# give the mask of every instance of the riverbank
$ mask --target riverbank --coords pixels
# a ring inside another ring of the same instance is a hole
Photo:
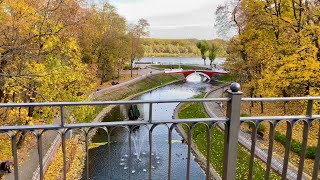
[[[224,136],[224,132],[216,126],[211,129],[211,140],[212,142],[210,146],[211,150],[210,159],[210,163],[218,173],[221,177],[223,172],[223,158]],[[183,119],[194,118],[207,118],[209,117],[206,111],[205,111],[202,103],[186,103],[182,105],[178,111],[178,117]],[[237,171],[236,177],[240,179],[245,179],[248,177],[249,167],[248,167],[250,156],[248,152],[244,148],[239,145],[238,148]],[[206,150],[207,146],[206,135],[207,128],[203,125],[199,124],[193,128],[193,133],[192,140],[195,144],[200,152],[204,155],[206,155]],[[254,163],[254,174],[253,178],[264,178],[265,174],[265,166],[263,163],[256,159]],[[281,179],[278,175],[272,172],[270,177],[273,179]],[[184,132],[187,129],[183,129]]]
[[[191,145],[191,151],[192,153],[195,157],[196,162],[197,162],[204,172],[205,173],[206,173],[207,163],[207,161],[205,157],[200,151],[194,143],[193,140],[190,145]],[[221,180],[221,178],[217,172],[215,170],[211,164],[210,163],[210,167],[209,171],[211,179],[220,180]],[[177,125],[176,128],[176,130],[180,135],[183,139],[187,139],[188,136],[187,135],[182,126],[183,125]],[[180,109],[183,104],[181,103],[175,108],[174,112],[173,119],[179,119],[179,115],[178,114]]]
[[[155,75],[149,76],[146,77],[137,82],[137,81],[133,82],[127,86],[123,87],[118,87],[120,88],[110,90],[110,91],[105,93],[94,99],[94,100],[101,101],[107,101],[126,100],[130,100],[140,95],[151,91],[161,87],[181,81],[185,80],[183,76],[181,75],[156,74]],[[110,105],[110,106],[103,108],[96,116],[93,120],[92,122],[101,122],[104,116],[109,112],[116,106],[114,105]],[[132,84],[132,83],[136,83],[137,84]]]

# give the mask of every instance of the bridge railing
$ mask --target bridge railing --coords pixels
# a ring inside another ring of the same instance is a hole
[[[63,162],[63,178],[66,179],[67,175],[67,162],[66,135],[72,130],[79,130],[83,131],[86,156],[87,160],[85,170],[86,179],[90,178],[89,169],[89,149],[90,133],[100,128],[105,129],[109,139],[111,135],[110,129],[118,127],[123,127],[127,129],[129,134],[130,139],[135,127],[148,126],[149,150],[148,174],[150,179],[152,178],[153,168],[152,169],[153,132],[156,127],[160,125],[165,125],[168,129],[168,172],[167,179],[172,179],[172,132],[179,124],[188,124],[187,139],[187,162],[186,179],[190,179],[192,129],[198,124],[205,124],[207,131],[206,142],[207,140],[205,169],[206,179],[211,179],[213,175],[210,170],[211,152],[211,142],[214,142],[210,134],[212,128],[219,124],[224,124],[225,130],[223,169],[222,179],[236,179],[237,153],[240,127],[241,123],[251,121],[255,122],[251,139],[251,146],[248,179],[253,179],[254,159],[256,155],[257,128],[262,121],[268,121],[271,125],[269,137],[268,157],[266,163],[266,179],[269,179],[273,160],[273,149],[276,124],[285,120],[288,124],[286,135],[286,143],[281,175],[282,179],[292,179],[287,172],[288,168],[290,150],[292,139],[292,127],[299,121],[304,123],[302,148],[301,150],[298,171],[296,178],[301,180],[304,176],[304,166],[309,130],[312,123],[320,118],[320,116],[313,113],[312,109],[314,101],[320,100],[320,97],[275,98],[242,98],[242,93],[238,84],[232,84],[229,91],[227,91],[228,97],[224,98],[191,99],[183,100],[159,100],[155,101],[151,100],[117,101],[91,102],[71,102],[49,103],[20,103],[14,104],[10,103],[4,104],[0,104],[0,108],[25,107],[35,107],[50,106],[59,107],[61,120],[60,124],[48,125],[22,126],[0,126],[0,133],[5,133],[10,137],[11,141],[12,151],[14,166],[14,178],[19,180],[19,161],[17,153],[17,133],[24,131],[31,132],[36,136],[39,161],[40,173],[39,179],[44,179],[43,156],[43,134],[47,131],[53,130],[58,132],[61,137],[62,142]],[[147,121],[130,121],[110,122],[88,123],[67,124],[65,118],[65,107],[74,106],[95,106],[118,105],[126,105],[129,104],[149,104],[149,117]],[[152,112],[154,111],[153,105],[157,103],[184,103],[187,102],[223,102],[227,103],[227,112],[225,117],[188,119],[171,119],[153,120]],[[286,116],[241,117],[240,116],[241,106],[242,102],[261,101],[300,101],[303,100],[308,101],[307,110],[306,115]],[[320,130],[318,136],[318,142],[312,175],[312,179],[318,179],[318,174],[320,158]],[[129,156],[132,156],[131,141],[128,140]],[[129,164],[128,171],[130,179],[132,167]],[[112,147],[112,142],[107,144]]]

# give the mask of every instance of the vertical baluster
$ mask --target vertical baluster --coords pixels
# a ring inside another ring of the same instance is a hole
[[[63,131],[61,135],[62,141],[62,145],[63,161],[63,179],[66,179],[67,170],[66,163],[66,141],[65,143],[66,139],[65,137],[66,135],[66,131],[64,131],[64,133]],[[65,121],[64,110],[64,106],[60,106],[60,113],[61,123],[61,127],[65,127],[66,122]]]
[[[267,160],[266,177],[265,179],[268,180],[270,179],[270,175],[272,159],[273,155],[273,148],[275,132],[275,129],[277,122],[270,122],[269,140],[268,155]]]
[[[206,167],[207,165],[206,170],[206,180],[210,180],[211,179],[210,170],[210,164],[211,148],[211,131],[212,125],[208,126],[206,134],[207,146],[207,158]]]
[[[19,175],[18,160],[17,151],[16,136],[13,132],[9,131],[11,132],[8,132],[8,136],[9,135],[11,139],[12,149],[12,153],[14,161],[14,178],[15,180],[19,180]]]
[[[65,130],[62,134],[62,145],[63,161],[63,179],[66,180],[67,171],[67,167],[66,152],[67,154],[66,149],[66,136],[65,138],[66,133]]]
[[[194,124],[192,124],[188,131],[188,136],[187,134],[188,138],[187,136],[188,140],[188,145],[187,160],[187,170],[186,179],[189,180],[190,178],[190,164],[191,160],[190,162],[191,156],[191,144],[192,140],[191,142],[192,133],[192,129]]]
[[[60,106],[60,113],[61,123],[61,127],[64,127],[66,123],[65,121],[64,110],[64,106]]]
[[[88,180],[90,179],[89,168],[89,147],[88,149],[89,143],[89,132],[91,131],[87,131],[86,133],[85,131],[85,143],[86,159],[86,179]]]
[[[172,179],[171,178],[171,170],[172,154],[172,131],[174,126],[175,128],[176,124],[172,124],[169,130],[168,138],[169,148],[168,163],[168,180]]]
[[[298,179],[302,179],[303,173],[304,162],[306,153],[308,138],[308,136],[311,124],[311,121],[305,121],[304,124],[303,136],[302,149],[299,164],[298,176],[297,177]],[[307,111],[306,115],[310,117],[312,117],[313,108],[314,100],[308,100],[307,109]]]
[[[153,129],[149,130],[149,180],[153,179],[152,178],[152,130]]]
[[[152,116],[153,108],[152,110],[153,106],[153,103],[150,103],[149,106],[149,122],[150,124],[152,122],[152,118],[153,114]]]
[[[107,179],[111,179],[112,175],[111,177],[112,170],[111,172],[111,132],[112,132],[111,130],[109,134],[108,132],[108,159],[109,157],[108,166],[108,176],[109,178]]]
[[[129,175],[129,179],[131,179],[132,167],[132,144],[131,146],[132,136],[131,138],[132,134],[132,129],[130,126],[129,129],[130,127],[129,132],[129,143],[128,141],[129,146],[129,150],[128,154],[129,152],[128,156],[129,154],[128,159],[129,157],[128,162],[128,167]]]
[[[260,123],[255,123],[255,124],[252,130],[251,143],[250,159],[249,166],[249,175],[248,179],[251,180],[252,180],[253,176],[254,161],[255,155],[256,142],[257,136],[257,131],[259,124]]]
[[[294,122],[291,122],[287,121],[287,128],[286,137],[287,139],[285,149],[284,164],[283,162],[282,176],[281,174],[282,179],[286,179],[288,166],[289,157],[291,145],[292,137],[292,123]]]
[[[304,122],[303,136],[302,147],[299,163],[299,168],[298,172],[297,179],[302,179],[304,163],[306,154],[307,144],[308,140],[309,128],[310,127],[308,122]]]
[[[319,168],[320,158],[320,123],[318,119],[319,128],[318,133],[318,140],[316,153],[316,157],[314,163],[313,173],[312,176],[312,180],[317,180],[318,178],[318,173],[320,166]]]
[[[42,176],[44,175],[43,172],[43,159],[42,144],[42,133],[38,134],[40,133],[35,133],[37,137],[37,141],[38,153],[39,160],[40,176],[40,180],[43,180],[44,177]]]

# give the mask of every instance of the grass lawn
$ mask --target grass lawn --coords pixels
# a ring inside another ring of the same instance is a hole
[[[236,79],[232,77],[228,74],[224,74],[226,75],[222,75],[218,78],[216,80],[227,83],[230,82],[234,82],[235,80]]]
[[[213,127],[211,131],[211,163],[221,177],[223,173],[223,162],[224,140],[224,132],[217,127]],[[179,114],[179,118],[185,119],[190,118],[207,118],[209,117],[205,111],[203,107],[202,103],[187,103],[181,106]],[[250,154],[242,147],[239,144],[238,147],[237,172],[236,179],[248,179]],[[192,136],[193,141],[204,156],[206,156],[206,149],[207,145],[206,138],[206,127],[203,125],[197,125],[193,130],[193,138]],[[253,179],[265,179],[265,171],[266,167],[264,163],[259,160],[255,159]],[[271,171],[271,175],[270,179],[281,179],[280,176],[272,172]],[[200,98],[205,95],[201,94],[194,98]]]

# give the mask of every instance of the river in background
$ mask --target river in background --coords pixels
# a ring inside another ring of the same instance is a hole
[[[113,179],[120,180],[129,179],[129,173],[131,178],[139,180],[148,179],[149,167],[148,169],[149,159],[149,139],[147,127],[141,127],[133,132],[131,144],[131,153],[129,153],[129,134],[124,128],[118,128],[112,131],[110,148],[107,144],[100,142],[107,142],[108,138],[103,131],[99,131],[93,139],[93,143],[97,144],[101,143],[101,145],[89,150],[89,165],[90,179]],[[135,99],[142,100],[188,99],[202,92],[207,91],[211,88],[210,84],[202,82],[200,75],[191,75],[186,82],[177,83],[165,86],[144,94]],[[153,132],[152,155],[152,179],[160,180],[167,179],[168,173],[168,128],[163,125],[156,127]],[[181,179],[186,179],[187,165],[187,145],[182,143],[182,137],[173,129],[172,140],[172,167],[171,171],[172,175],[172,179],[180,180]],[[173,113],[178,103],[172,103],[168,104],[153,104],[153,120],[167,120],[172,119]],[[195,180],[200,180],[205,179],[205,174],[195,161],[191,154],[190,179]],[[119,121],[126,118],[126,112],[122,110],[128,108],[119,107],[112,109],[112,112],[105,116],[104,121]],[[147,104],[143,105],[138,105],[141,115],[141,120],[148,121],[149,106]],[[129,167],[129,159],[131,155],[131,170]]]
[[[140,62],[147,63],[160,64],[179,64],[181,59],[181,64],[189,64],[200,65],[204,65],[204,62],[202,58],[200,57],[162,57],[145,57],[138,61]],[[224,63],[226,58],[222,57],[218,57],[214,60],[214,64],[221,65]],[[206,63],[206,67],[210,65],[210,61],[207,57]]]

